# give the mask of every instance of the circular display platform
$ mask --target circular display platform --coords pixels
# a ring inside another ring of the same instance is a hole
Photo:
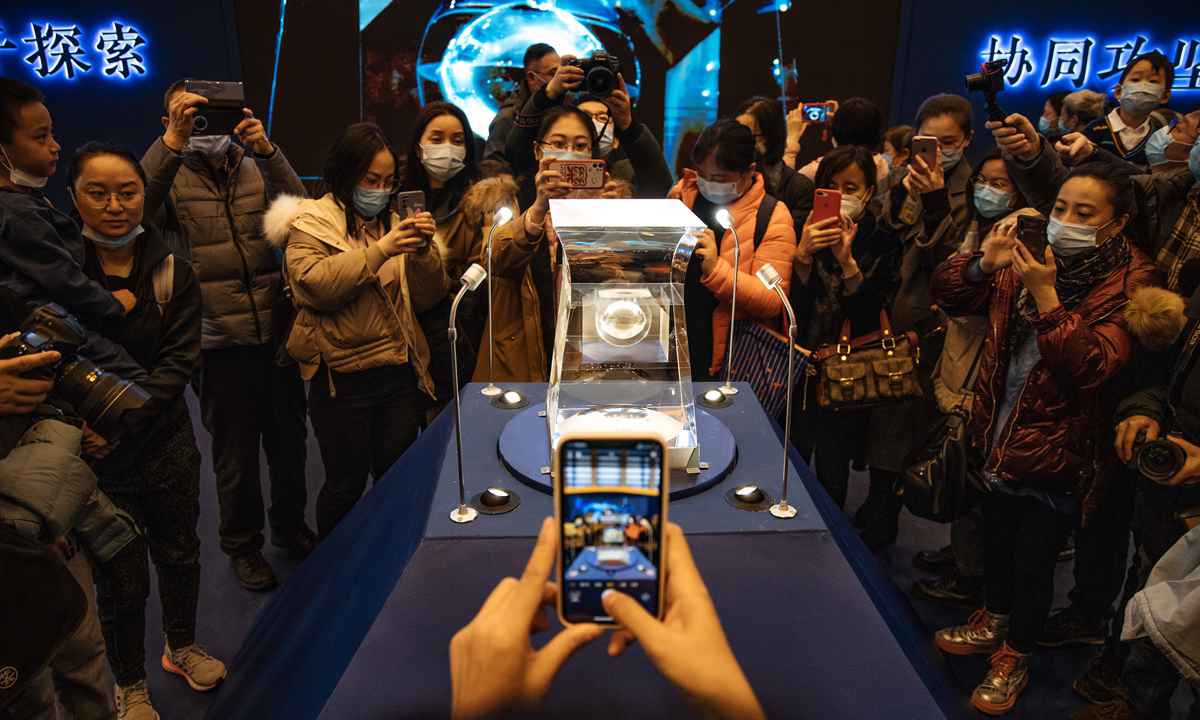
[[[535,489],[548,494],[553,492],[550,473],[549,436],[544,403],[533,405],[511,418],[502,430],[498,443],[498,454],[505,466],[517,479]],[[699,493],[721,481],[733,467],[737,456],[736,444],[732,434],[723,421],[697,407],[696,418],[699,441],[701,470],[698,474],[689,474],[682,469],[672,470],[670,499],[675,500]]]

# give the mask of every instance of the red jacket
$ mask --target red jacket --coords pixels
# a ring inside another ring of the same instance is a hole
[[[1025,483],[1050,490],[1075,493],[1085,518],[1098,502],[1103,489],[1112,434],[1111,413],[1105,413],[1102,388],[1128,363],[1136,346],[1121,312],[1136,287],[1161,284],[1156,268],[1145,254],[1134,247],[1129,265],[1114,272],[1096,286],[1072,311],[1061,306],[1033,321],[1041,360],[1033,367],[995,447],[992,442],[997,412],[1004,396],[1008,364],[1013,351],[1009,331],[1013,308],[1023,284],[1011,267],[1000,271],[976,284],[964,275],[969,263],[980,254],[954,256],[938,266],[933,278],[933,298],[950,315],[987,315],[989,325],[979,365],[972,419],[972,443],[985,456],[984,470],[1009,483]]]

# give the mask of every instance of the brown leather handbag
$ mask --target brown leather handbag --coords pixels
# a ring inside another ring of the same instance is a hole
[[[822,346],[812,356],[817,386],[817,399],[821,408],[837,411],[862,409],[923,396],[918,374],[920,356],[919,339],[915,330],[894,336],[886,310],[880,310],[880,330],[857,338],[852,338],[849,318],[843,323],[838,344]]]

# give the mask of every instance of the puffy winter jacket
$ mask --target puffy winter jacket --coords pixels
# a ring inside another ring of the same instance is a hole
[[[282,295],[281,257],[265,240],[261,219],[270,201],[281,192],[304,196],[304,186],[277,145],[273,155],[262,158],[231,143],[223,168],[213,168],[202,154],[194,152],[175,153],[158,138],[150,147],[141,161],[148,178],[145,215],[156,218],[174,252],[191,260],[201,288],[203,313],[202,330],[202,349],[262,345],[271,341],[271,311]]]
[[[1128,363],[1135,349],[1122,311],[1136,287],[1158,284],[1159,276],[1146,254],[1134,248],[1129,265],[1114,272],[1098,284],[1071,311],[1062,306],[1033,320],[1041,358],[1029,374],[997,444],[993,444],[993,428],[1004,394],[1008,367],[1013,351],[1010,335],[1013,310],[1023,284],[1012,268],[1005,268],[977,283],[966,272],[979,253],[956,255],[939,266],[932,277],[935,301],[951,316],[987,314],[989,326],[978,368],[972,418],[973,445],[983,454],[985,471],[1009,483],[1075,493],[1085,518],[1098,502],[1103,488],[1102,456],[1111,445],[1111,424],[1099,421],[1103,393],[1097,392]]]

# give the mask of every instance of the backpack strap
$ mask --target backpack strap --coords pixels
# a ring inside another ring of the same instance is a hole
[[[167,307],[171,301],[173,296],[175,269],[175,254],[168,253],[155,269],[153,275],[153,286],[156,303],[158,304],[161,314],[165,317]]]
[[[756,221],[754,235],[753,239],[755,252],[757,250],[764,238],[775,208],[779,201],[770,194],[765,194],[756,214]]]

